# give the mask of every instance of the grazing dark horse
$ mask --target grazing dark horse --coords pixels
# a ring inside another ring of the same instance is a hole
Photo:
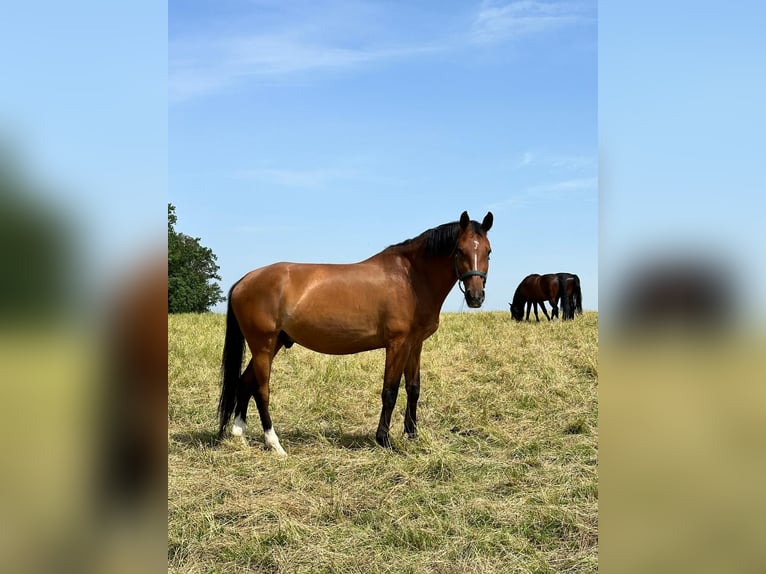
[[[569,300],[569,309],[568,314],[563,318],[568,319],[574,319],[575,313],[582,314],[582,295],[580,281],[579,277],[575,274],[565,273],[558,273],[557,276],[563,276],[566,283],[566,295]],[[559,293],[558,298],[561,299],[561,293]],[[562,302],[562,309],[564,306]]]
[[[513,301],[509,303],[511,315],[515,320],[520,321],[524,319],[524,305],[527,305],[526,319],[529,320],[529,316],[531,305],[535,305],[535,317],[539,321],[536,304],[540,304],[544,315],[550,322],[551,318],[547,313],[544,303],[549,302],[552,309],[552,317],[558,317],[558,299],[561,298],[564,319],[569,319],[571,314],[570,307],[570,297],[566,296],[562,298],[560,294],[566,293],[566,278],[561,274],[548,274],[544,275],[530,274],[521,281],[514,294]]]
[[[222,364],[222,386],[218,409],[221,437],[231,416],[235,414],[232,435],[244,435],[247,408],[250,397],[254,396],[263,428],[266,447],[284,455],[269,413],[269,383],[272,361],[280,349],[297,343],[315,351],[328,354],[350,354],[380,348],[386,349],[381,412],[376,438],[378,444],[390,448],[389,427],[401,380],[404,374],[407,399],[403,430],[411,439],[417,435],[417,405],[420,389],[420,358],[423,341],[437,330],[441,307],[455,283],[459,283],[469,307],[478,308],[483,304],[491,248],[487,235],[494,221],[490,211],[480,223],[470,220],[467,212],[463,212],[459,221],[438,226],[355,264],[317,264],[277,263],[249,272],[230,289]],[[245,340],[252,351],[252,359],[241,373]]]

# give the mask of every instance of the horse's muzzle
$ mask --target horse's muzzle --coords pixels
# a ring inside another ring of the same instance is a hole
[[[470,290],[466,290],[465,297],[467,303],[470,308],[479,308],[483,303],[485,299],[485,293],[483,289],[478,292],[474,292]]]

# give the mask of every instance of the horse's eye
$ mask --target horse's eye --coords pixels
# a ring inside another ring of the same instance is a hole
[[[457,248],[457,250],[456,250],[459,255],[463,256],[464,254],[463,250],[461,249],[463,248]]]

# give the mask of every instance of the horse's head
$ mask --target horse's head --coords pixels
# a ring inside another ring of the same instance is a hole
[[[517,321],[522,321],[523,317],[523,313],[524,307],[523,303],[520,304],[516,303],[509,303],[510,308],[510,312],[513,318]]]
[[[465,295],[465,299],[469,307],[476,308],[481,306],[485,298],[485,287],[491,249],[487,234],[493,223],[493,213],[488,212],[481,224],[470,220],[468,213],[464,210],[459,221],[459,233],[454,254],[455,269],[461,289]]]

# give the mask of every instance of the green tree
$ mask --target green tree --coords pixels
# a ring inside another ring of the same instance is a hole
[[[223,300],[221,288],[216,281],[222,279],[218,274],[217,256],[210,249],[200,244],[200,238],[194,238],[174,230],[177,219],[174,206],[168,203],[168,313],[186,313],[190,312],[201,313],[207,311],[210,307]]]

